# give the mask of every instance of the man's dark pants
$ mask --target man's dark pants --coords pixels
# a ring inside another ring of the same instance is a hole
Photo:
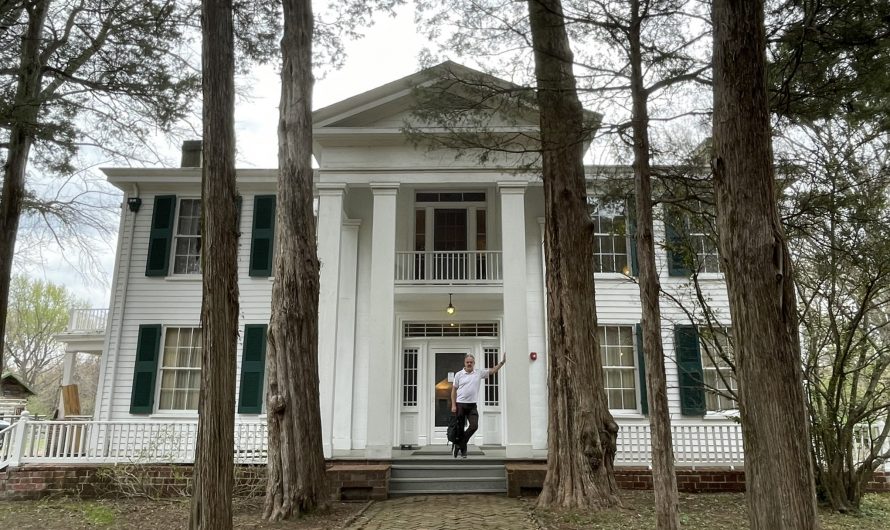
[[[460,450],[462,454],[466,455],[467,451],[467,446],[470,439],[478,429],[478,421],[479,417],[476,403],[457,403],[457,414],[462,422],[469,422],[469,426],[464,429],[464,432],[459,444]]]

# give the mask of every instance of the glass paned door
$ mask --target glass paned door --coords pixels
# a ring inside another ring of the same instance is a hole
[[[467,279],[467,273],[468,221],[466,209],[434,209],[434,256],[433,271],[434,279],[453,280]]]
[[[451,418],[451,404],[450,400],[454,376],[456,372],[463,369],[463,362],[466,354],[461,352],[439,352],[435,354],[434,389],[434,427],[447,427]]]

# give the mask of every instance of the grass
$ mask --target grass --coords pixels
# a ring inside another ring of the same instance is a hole
[[[600,512],[572,512],[560,513],[536,510],[535,514],[542,527],[551,530],[610,529],[655,528],[654,499],[651,491],[633,491],[623,490],[620,494],[622,507]],[[727,493],[723,494],[680,494],[681,526],[685,529],[718,530],[736,530],[748,528],[744,494]],[[820,521],[824,530],[856,529],[861,530],[884,530],[890,527],[890,494],[870,494],[865,496],[859,514],[853,515],[838,514],[826,508],[820,508]]]

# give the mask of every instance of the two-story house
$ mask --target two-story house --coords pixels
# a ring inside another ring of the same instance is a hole
[[[435,78],[438,69],[463,67],[448,62],[314,111],[318,253],[321,264],[319,316],[319,371],[325,456],[389,459],[400,447],[445,444],[451,382],[466,353],[475,354],[478,366],[491,366],[507,351],[507,366],[485,383],[476,446],[503,450],[508,458],[544,457],[547,446],[547,339],[543,249],[544,198],[540,170],[519,169],[523,156],[504,153],[481,160],[441,146],[419,145],[402,132],[406,123],[413,123],[414,88]],[[135,440],[152,425],[195,425],[201,365],[201,252],[200,145],[186,143],[181,169],[105,168],[108,181],[125,194],[94,420],[109,426],[126,424],[125,440]],[[648,428],[645,371],[638,330],[641,312],[632,234],[626,229],[624,205],[590,197],[596,231],[597,309],[608,405],[621,426],[618,462],[648,462]],[[705,344],[687,310],[699,303],[688,273],[660,246],[657,265],[664,290],[688,306],[663,298],[663,332],[671,413],[679,463],[741,463],[740,429],[724,412],[736,408],[732,401],[705,388],[732,386],[731,374],[703,353]],[[240,328],[237,401],[239,431],[264,425],[264,365],[274,263],[276,170],[238,170],[241,236],[239,246]],[[696,251],[705,267],[698,276],[701,295],[729,326],[725,286],[706,234],[691,234],[702,239]],[[505,120],[502,129],[535,130],[536,115],[523,124]],[[660,220],[654,229],[661,243],[667,234]],[[591,168],[591,195],[596,193],[595,171]]]

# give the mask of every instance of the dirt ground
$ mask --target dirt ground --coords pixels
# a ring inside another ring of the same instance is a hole
[[[98,528],[132,530],[188,528],[188,500],[111,499],[101,500],[81,500],[74,498],[57,498],[38,501],[0,501],[0,529],[31,530],[93,529]],[[551,513],[534,511],[532,517],[542,529],[554,530],[607,529],[642,529],[654,527],[652,492],[621,491],[622,507],[599,513]],[[681,494],[681,523],[685,529],[736,530],[747,528],[744,496],[740,494]],[[235,507],[235,529],[286,529],[315,530],[345,528],[350,524],[361,521],[357,516],[368,508],[368,503],[342,503],[333,505],[330,512],[292,521],[272,524],[261,520],[262,499],[236,500]],[[823,509],[820,516],[824,530],[856,529],[861,530],[884,530],[890,528],[890,494],[866,495],[860,514],[855,516],[835,514]],[[533,510],[533,499],[511,500],[529,511]]]

